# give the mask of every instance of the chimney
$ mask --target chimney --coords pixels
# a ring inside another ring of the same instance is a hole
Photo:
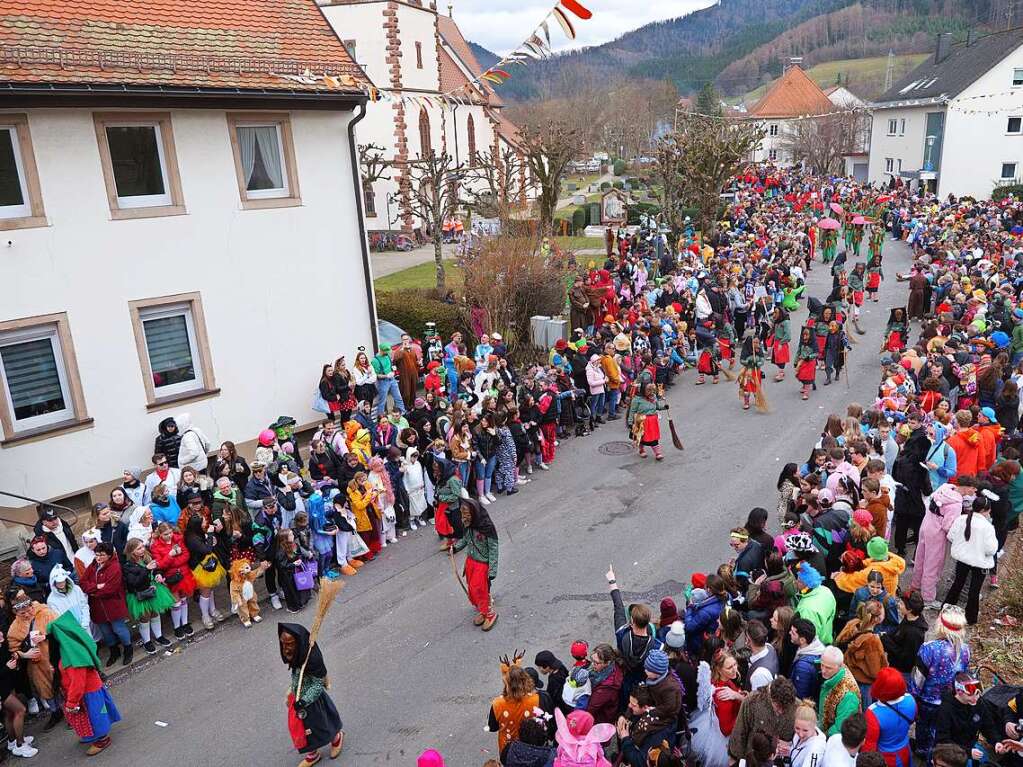
[[[453,4],[449,3],[447,7],[448,8],[448,12],[449,18],[453,18]]]
[[[940,33],[937,38],[934,60],[934,64],[940,64],[947,59],[951,52],[952,38],[951,33]]]

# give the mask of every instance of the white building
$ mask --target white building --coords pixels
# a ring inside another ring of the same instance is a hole
[[[0,282],[5,288],[0,310],[0,491],[58,502],[83,510],[102,500],[127,465],[148,468],[158,421],[187,410],[216,447],[229,439],[250,455],[255,435],[282,412],[310,424],[312,394],[322,363],[374,341],[375,315],[352,132],[366,101],[354,84],[363,76],[314,4],[253,0],[243,5],[181,0],[170,3],[124,3],[108,0],[57,6],[47,0],[23,0],[0,16],[0,248]],[[343,78],[347,86],[308,85],[287,77],[307,69]],[[31,505],[0,495],[0,516],[35,521]]]
[[[753,152],[753,162],[771,162],[781,166],[793,165],[792,137],[798,118],[830,112],[836,107],[816,83],[797,65],[790,65],[782,77],[773,83],[765,94],[743,117],[748,118],[757,118],[767,134],[757,151]]]
[[[868,104],[845,86],[837,85],[822,90],[828,98],[838,109],[855,110],[864,110],[849,118],[854,121],[855,130],[852,145],[844,156],[845,168],[843,174],[860,182],[867,182],[869,170],[869,153],[871,126],[871,118],[867,110]]]
[[[488,85],[474,82],[483,70],[451,16],[438,13],[433,0],[317,0],[324,14],[373,83],[390,97],[368,105],[368,114],[357,130],[358,144],[382,146],[385,159],[396,163],[390,179],[382,179],[364,189],[365,207],[370,230],[410,229],[421,223],[403,212],[410,192],[410,176],[404,164],[432,152],[449,154],[456,165],[469,164],[477,153],[499,159],[507,149],[517,150],[517,128],[499,113],[504,103]],[[437,96],[458,90],[461,103],[444,102]],[[518,190],[524,200],[524,188]]]
[[[886,183],[897,177],[912,185],[924,185],[942,195],[987,197],[996,185],[1021,179],[1023,175],[1023,29],[1017,28],[953,44],[947,35],[940,36],[934,54],[874,102],[869,177],[871,182]]]

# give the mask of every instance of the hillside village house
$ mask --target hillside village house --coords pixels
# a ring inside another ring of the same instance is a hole
[[[869,178],[874,183],[888,183],[897,177],[910,184],[936,190],[939,196],[958,195],[988,196],[994,186],[1023,178],[1023,27],[952,43],[950,35],[940,35],[934,54],[874,102]]]
[[[836,108],[864,110],[849,117],[854,123],[854,133],[851,147],[847,147],[847,152],[843,157],[845,165],[844,174],[849,177],[861,182],[867,182],[869,170],[869,153],[871,126],[871,117],[867,110],[868,104],[844,85],[836,85],[823,89],[823,92]]]
[[[775,81],[764,95],[746,114],[745,118],[755,118],[765,130],[766,135],[759,148],[753,154],[752,161],[757,162],[771,162],[781,166],[793,165],[792,137],[798,117],[823,114],[834,110],[835,106],[821,88],[797,65],[792,65],[787,68],[782,77]]]
[[[375,319],[352,130],[366,102],[357,85],[364,77],[314,2],[176,0],[172,3],[60,2],[53,0],[21,0],[0,15],[0,284],[5,285],[0,321],[0,491],[63,503],[81,511],[106,498],[108,489],[129,465],[149,468],[158,421],[187,410],[217,448],[224,439],[246,446],[281,413],[312,422],[311,396],[322,364],[374,341]],[[0,495],[0,517],[34,521],[33,506]],[[307,70],[340,78],[334,84],[293,77]]]
[[[406,202],[411,189],[409,172],[404,163],[428,155],[430,151],[449,154],[455,165],[470,165],[477,153],[499,159],[511,152],[518,154],[518,129],[500,113],[505,104],[488,85],[474,81],[483,70],[450,14],[438,13],[436,3],[428,0],[317,0],[324,14],[359,65],[363,67],[373,83],[389,97],[369,104],[367,116],[357,129],[358,144],[382,146],[385,159],[396,163],[388,178],[364,186],[366,218],[370,230],[411,229],[422,223],[407,214]],[[514,195],[525,201],[527,194],[525,178],[521,178]],[[459,103],[436,98],[460,89]],[[401,96],[419,99],[424,103],[402,102]]]

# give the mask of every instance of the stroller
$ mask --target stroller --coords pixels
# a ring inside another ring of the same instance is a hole
[[[592,430],[592,410],[589,405],[589,397],[581,390],[576,389],[573,409],[573,413],[575,421],[575,436],[587,436]]]

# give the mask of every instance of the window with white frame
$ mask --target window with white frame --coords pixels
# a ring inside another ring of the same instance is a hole
[[[3,381],[3,391],[13,433],[71,420],[74,416],[74,408],[58,326],[54,323],[38,326],[0,332],[0,369]]]
[[[779,126],[776,122],[769,125],[769,136],[777,136],[779,132]]]
[[[26,178],[24,171],[16,126],[0,123],[0,218],[7,219],[25,217],[31,215]]]
[[[94,115],[104,176],[112,215],[116,219],[181,214],[185,212],[178,171],[170,117],[169,113],[98,113]]]
[[[139,310],[139,319],[142,326],[154,392],[158,398],[203,388],[202,368],[195,329],[195,322],[190,303],[144,308]]]
[[[1009,116],[1007,122],[1006,133],[1012,135],[1018,135],[1023,133],[1023,117],[1017,116]]]
[[[1000,178],[1004,180],[1009,179],[1015,179],[1017,175],[1017,162],[1003,162],[1001,165],[1001,173]]]
[[[885,173],[893,173],[894,169],[894,158],[885,158]]]
[[[904,136],[906,129],[906,119],[901,117],[899,125],[899,136]]]
[[[903,161],[900,157],[897,161],[897,172],[901,173],[903,165]]]
[[[774,148],[770,148],[768,154],[768,159],[772,161],[777,160],[778,156],[778,150]]]
[[[289,190],[281,128],[279,122],[261,125],[251,124],[240,124],[236,126],[237,137],[245,191],[248,199],[257,199],[289,197]]]
[[[891,136],[895,136],[897,132],[898,122],[897,118],[891,118],[888,120],[887,135]]]
[[[1012,82],[1012,86],[1016,87],[1023,86],[1023,68],[1014,68],[1013,71]]]

